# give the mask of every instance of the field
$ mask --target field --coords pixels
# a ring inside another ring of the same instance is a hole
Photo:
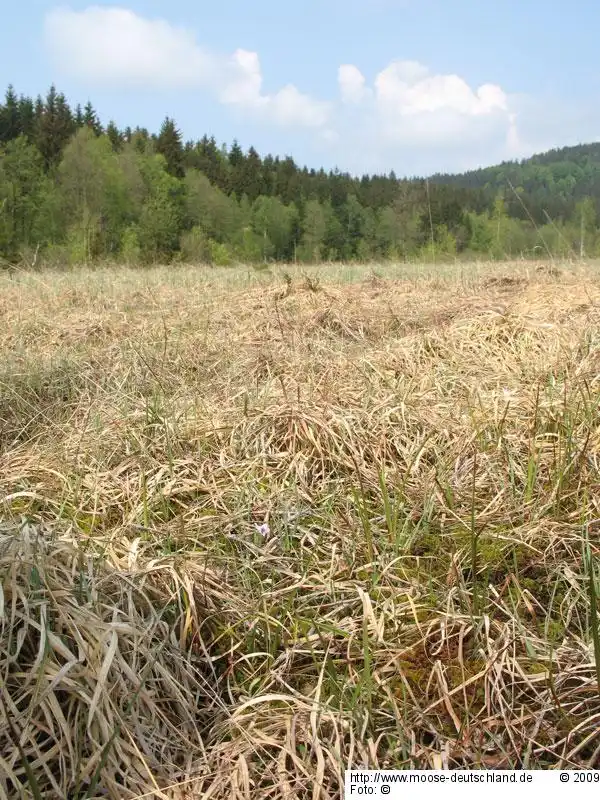
[[[266,271],[182,267],[4,275],[0,280],[0,798],[274,798],[326,800],[340,797],[344,768],[600,768],[600,650],[596,578],[600,556],[600,270],[593,264],[504,263],[439,266],[274,267]]]

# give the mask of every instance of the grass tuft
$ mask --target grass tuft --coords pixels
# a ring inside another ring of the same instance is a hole
[[[599,768],[600,648],[598,573],[600,349],[600,284],[596,265],[562,265],[550,274],[541,265],[473,263],[460,268],[419,264],[211,270],[187,267],[0,276],[0,445],[0,797],[115,798],[339,797],[345,768]]]

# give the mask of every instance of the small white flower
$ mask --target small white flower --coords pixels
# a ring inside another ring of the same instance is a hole
[[[502,392],[503,400],[507,404],[514,400],[517,396],[517,390],[511,390],[507,388],[503,388]]]
[[[266,523],[265,523],[261,525],[255,525],[256,529],[260,535],[264,537],[268,537],[270,534],[270,529],[268,524]]]

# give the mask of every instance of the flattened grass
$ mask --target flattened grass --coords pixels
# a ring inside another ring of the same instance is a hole
[[[271,273],[190,268],[25,275],[0,279],[0,445],[0,797],[99,797],[340,797],[344,768],[600,767],[598,651],[600,286],[595,265],[563,265],[553,272],[518,263],[440,267],[273,268]]]

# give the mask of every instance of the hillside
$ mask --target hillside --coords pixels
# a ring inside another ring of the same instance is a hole
[[[519,194],[530,214],[541,223],[546,221],[544,209],[552,219],[569,217],[573,214],[576,203],[591,196],[596,203],[600,203],[600,143],[591,143],[551,150],[520,161],[508,162],[459,174],[436,174],[430,179],[433,183],[471,190],[483,190],[489,199],[501,192],[505,192],[510,215],[523,218],[525,214],[523,207],[510,188],[510,183]]]

